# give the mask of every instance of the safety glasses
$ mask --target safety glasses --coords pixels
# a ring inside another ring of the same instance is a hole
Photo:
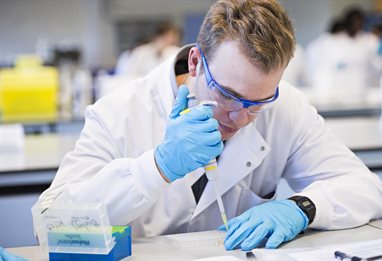
[[[211,95],[222,109],[228,111],[235,111],[239,110],[243,108],[247,109],[248,114],[255,115],[259,113],[272,107],[274,101],[278,98],[279,94],[279,87],[277,86],[275,93],[271,98],[256,101],[252,101],[244,99],[237,97],[233,94],[226,90],[217,83],[214,79],[210,72],[206,58],[203,53],[200,47],[196,45],[201,55],[204,69],[205,76],[210,95]]]

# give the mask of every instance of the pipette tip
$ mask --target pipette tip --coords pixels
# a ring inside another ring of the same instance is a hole
[[[227,233],[228,231],[228,225],[227,218],[225,212],[222,212],[221,215],[223,222],[226,228]]]

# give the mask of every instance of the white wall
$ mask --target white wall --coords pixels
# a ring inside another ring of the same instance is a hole
[[[39,37],[45,39],[49,45],[65,42],[75,43],[81,46],[83,51],[83,60],[85,65],[95,67],[100,65],[105,66],[114,65],[115,59],[115,41],[114,30],[112,26],[112,21],[105,16],[104,6],[104,1],[100,0],[0,0],[0,62],[13,60],[14,56],[20,53],[33,53],[35,50],[36,42]]]

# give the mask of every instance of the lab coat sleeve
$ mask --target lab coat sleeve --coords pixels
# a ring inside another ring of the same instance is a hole
[[[292,132],[291,151],[283,174],[291,187],[301,195],[309,197],[316,204],[316,215],[310,227],[320,229],[337,229],[348,228],[362,225],[373,219],[382,218],[382,182],[376,174],[370,172],[360,159],[355,156],[324,124],[324,120],[308,102],[304,97],[298,102],[290,105],[293,110],[300,112],[296,118],[291,118],[291,125]]]
[[[124,225],[128,224],[141,215],[153,205],[161,192],[165,189],[168,184],[164,181],[157,169],[153,154],[153,150],[149,150],[134,158],[123,157],[120,148],[97,112],[90,107],[86,113],[86,122],[80,137],[73,151],[67,154],[64,158],[57,174],[50,188],[41,195],[40,200],[42,200],[53,191],[57,196],[56,201],[75,202],[81,203],[90,202],[102,202],[106,205],[108,212],[110,221],[112,225]]]

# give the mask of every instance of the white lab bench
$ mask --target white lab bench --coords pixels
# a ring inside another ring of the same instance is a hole
[[[60,163],[65,153],[72,149],[79,135],[67,135],[48,134],[44,135],[27,135],[25,138],[25,148],[21,151],[2,151],[0,161],[0,246],[6,247],[10,246],[29,245],[38,244],[33,234],[32,216],[30,210],[32,206],[36,201],[41,192],[47,188],[53,179]]]
[[[349,118],[327,118],[325,121],[327,127],[333,131],[342,142],[354,152],[357,156],[361,158],[372,171],[381,172],[382,170],[382,123],[379,117],[357,117]]]
[[[363,92],[356,97],[352,97],[349,101],[346,94],[342,96],[337,93],[327,89],[324,93],[322,90],[310,87],[302,87],[298,89],[303,92],[308,98],[310,102],[324,118],[329,118],[367,116],[377,116],[381,114],[382,98],[382,90],[378,87],[372,87],[364,88]]]
[[[80,135],[68,135],[46,134],[44,135],[27,135],[25,138],[25,145],[24,150],[14,150],[5,152],[1,157],[0,164],[0,173],[1,177],[0,184],[2,188],[9,185],[16,186],[38,184],[50,184],[61,161],[64,155],[73,148],[75,143]],[[30,175],[31,171],[35,174],[41,172],[42,175]],[[53,172],[53,177],[51,174],[46,174],[46,172]]]
[[[149,260],[164,261],[176,261],[191,260],[216,256],[225,256],[229,255],[234,256],[240,259],[247,260],[246,255],[241,250],[226,251],[223,246],[209,247],[202,247],[195,249],[190,249],[184,250],[177,248],[165,243],[162,237],[154,237],[150,238],[143,238],[133,239],[132,250],[132,256],[124,260],[145,261]],[[379,220],[371,222],[367,225],[351,229],[331,231],[318,231],[308,230],[303,234],[298,236],[296,239],[282,245],[280,249],[297,248],[308,248],[345,243],[358,242],[378,239],[382,239],[382,220]],[[23,247],[7,249],[13,253],[22,256],[32,261],[36,260],[43,261],[48,260],[48,254],[42,250],[38,245],[31,247]],[[273,260],[283,260],[281,259],[270,259]]]

